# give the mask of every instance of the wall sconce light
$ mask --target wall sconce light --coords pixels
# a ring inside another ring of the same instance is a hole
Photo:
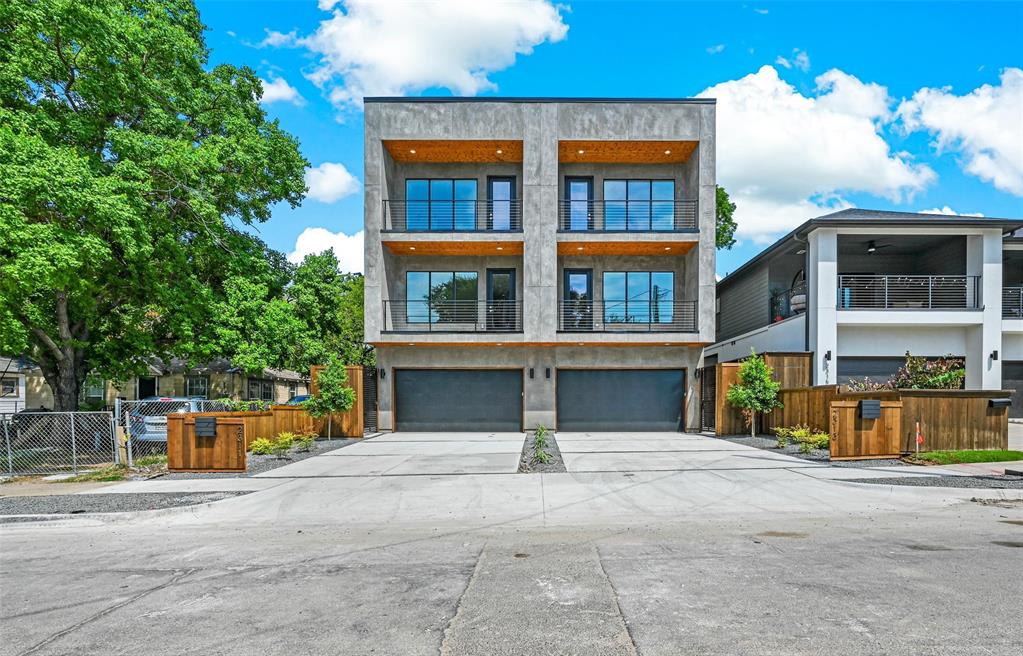
[[[832,350],[827,350],[824,356],[824,360],[830,362],[832,359]]]
[[[998,350],[993,350],[991,354],[991,360],[996,362],[999,358],[999,354]]]
[[[379,376],[381,380],[385,379],[386,377],[386,369],[380,367],[379,372]]]
[[[530,379],[534,379],[534,368],[530,367],[532,368],[529,368],[529,377]]]
[[[545,376],[548,381],[551,377],[551,371],[550,367],[547,367],[545,370]]]

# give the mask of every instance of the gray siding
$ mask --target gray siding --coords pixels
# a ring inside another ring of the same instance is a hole
[[[720,311],[717,316],[717,341],[727,339],[769,324],[769,294],[767,265],[763,265],[749,271],[723,289],[718,289]]]

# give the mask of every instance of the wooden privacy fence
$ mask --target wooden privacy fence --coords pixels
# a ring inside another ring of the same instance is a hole
[[[168,469],[174,471],[245,471],[247,467],[246,452],[245,418],[241,417],[220,416],[216,417],[215,435],[211,437],[198,437],[195,430],[196,418],[195,414],[174,414],[167,417],[167,425]]]
[[[880,401],[880,416],[876,418],[865,418],[861,416],[859,400],[830,400],[830,413],[828,429],[831,436],[830,449],[831,460],[870,458],[897,457],[901,455],[900,436],[903,402],[890,400]]]
[[[989,400],[995,398],[1010,398],[1011,392],[1005,391],[954,390],[898,390],[903,404],[901,439],[902,450],[909,453],[915,449],[916,431],[915,424],[919,422],[924,441],[920,450],[995,449],[1008,449],[1008,407],[991,407]]]
[[[727,392],[729,387],[738,382],[738,373],[741,362],[718,363],[714,368],[716,399],[714,421],[715,434],[719,436],[748,433],[748,428],[740,410],[727,403]],[[770,352],[762,354],[766,364],[772,368],[772,378],[781,384],[782,388],[801,388],[809,386],[812,378],[812,353],[792,352]],[[765,427],[789,424],[772,424],[769,419],[763,418],[758,429],[762,431]]]
[[[362,437],[364,433],[364,398],[362,365],[346,365],[348,385],[354,389],[356,393],[355,405],[346,413],[336,413],[332,415],[332,434],[336,436],[355,437]],[[310,370],[310,390],[313,395],[318,394],[318,374],[326,367],[322,366],[312,366]],[[327,417],[316,421],[315,428],[320,436],[325,436],[327,429]]]

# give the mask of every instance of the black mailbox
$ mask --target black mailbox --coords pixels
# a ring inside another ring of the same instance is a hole
[[[881,400],[861,400],[859,405],[860,417],[864,419],[876,419],[881,417]]]
[[[996,408],[1007,408],[1011,406],[1011,398],[990,398],[989,401],[989,407]]]
[[[216,437],[216,417],[195,417],[195,437]]]

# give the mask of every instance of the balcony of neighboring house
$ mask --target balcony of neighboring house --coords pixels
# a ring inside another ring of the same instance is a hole
[[[565,255],[591,247],[590,253],[636,255],[664,253],[681,254],[698,244],[700,222],[698,157],[693,156],[699,142],[687,141],[561,141],[559,145],[559,196],[557,214],[558,253]]]
[[[482,140],[440,141],[436,140],[384,141],[385,159],[385,187],[381,204],[381,241],[391,252],[406,255],[477,255],[522,253],[522,141]]]
[[[966,238],[961,236],[931,235],[839,235],[838,243],[837,309],[855,311],[961,311],[978,310],[983,307],[980,276],[967,274]]]
[[[1023,250],[1005,250],[1003,254],[1003,266],[1002,315],[1004,319],[1023,320]]]

